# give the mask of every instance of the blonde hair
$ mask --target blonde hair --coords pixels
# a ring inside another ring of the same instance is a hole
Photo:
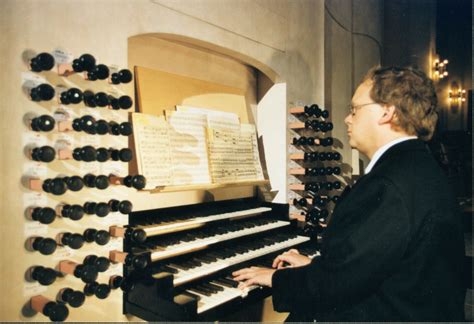
[[[368,72],[364,79],[372,81],[372,88],[369,96],[377,103],[387,105],[394,105],[397,117],[393,123],[395,127],[403,130],[408,134],[417,136],[422,140],[426,141],[431,139],[435,129],[438,117],[436,92],[432,81],[422,71],[412,68],[388,67],[375,67]]]

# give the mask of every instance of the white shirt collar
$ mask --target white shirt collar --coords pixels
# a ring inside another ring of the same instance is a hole
[[[376,163],[385,152],[391,147],[399,143],[412,139],[416,139],[418,137],[414,136],[405,136],[407,137],[402,137],[392,141],[384,145],[377,150],[374,154],[371,160],[365,170],[365,174],[368,174],[372,169]]]

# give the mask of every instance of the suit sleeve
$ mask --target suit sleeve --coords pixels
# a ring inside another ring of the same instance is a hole
[[[409,231],[409,213],[397,188],[388,180],[378,177],[358,190],[353,190],[332,216],[334,221],[326,230],[328,232],[325,239],[327,246],[323,247],[322,256],[305,267],[277,270],[272,277],[273,295],[273,303],[276,311],[283,311],[311,313],[331,311],[355,303],[373,293],[388,276],[392,275],[399,265],[408,243]]]

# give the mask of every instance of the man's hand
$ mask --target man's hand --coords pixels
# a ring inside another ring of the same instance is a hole
[[[259,285],[271,287],[272,285],[272,275],[277,270],[266,268],[256,267],[252,267],[239,270],[232,273],[234,280],[240,281],[241,283],[239,286],[240,290],[253,285]]]
[[[311,263],[311,259],[303,255],[299,254],[299,253],[296,249],[292,249],[280,255],[275,258],[272,265],[274,269],[275,268],[280,269],[288,267],[299,267],[304,266],[310,263]]]

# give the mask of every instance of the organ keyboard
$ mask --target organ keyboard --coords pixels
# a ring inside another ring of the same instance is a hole
[[[275,256],[291,248],[306,247],[313,255],[316,250],[316,244],[308,237],[300,234],[295,221],[290,221],[288,215],[288,205],[262,202],[254,198],[241,199],[167,208],[149,211],[131,212],[124,249],[132,257],[147,255],[148,264],[145,269],[137,269],[127,263],[124,272],[130,288],[124,294],[125,312],[149,321],[218,320],[229,313],[242,307],[242,303],[250,303],[270,295],[271,290],[267,288],[250,287],[244,291],[237,287],[238,283],[232,280],[231,272],[244,267],[255,265],[270,266]]]

